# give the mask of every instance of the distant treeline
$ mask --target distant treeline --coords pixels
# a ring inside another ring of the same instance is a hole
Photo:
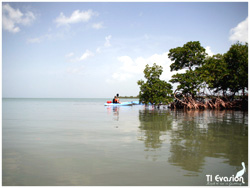
[[[139,96],[119,96],[119,98],[129,98],[127,99],[133,98],[137,98],[138,100]]]

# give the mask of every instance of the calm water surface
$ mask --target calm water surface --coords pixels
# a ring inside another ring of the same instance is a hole
[[[155,110],[150,107],[146,108],[140,105],[134,106],[106,107],[102,104],[108,99],[3,99],[2,104],[2,179],[3,185],[42,185],[46,186],[61,185],[144,185],[207,185],[207,175],[225,177],[230,177],[242,169],[241,163],[244,162],[246,166],[246,172],[243,176],[246,185],[248,185],[248,113],[239,111],[173,111],[166,109]]]

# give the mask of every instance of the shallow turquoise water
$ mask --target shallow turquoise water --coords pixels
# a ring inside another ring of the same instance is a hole
[[[230,177],[242,169],[241,163],[244,162],[246,166],[246,171],[243,176],[246,185],[248,185],[248,113],[239,111],[173,111],[166,109],[155,110],[152,108],[139,105],[133,106],[107,107],[103,105],[108,99],[2,99],[2,132],[3,136],[2,143],[2,177],[3,185],[94,185],[165,185],[206,185],[210,183],[219,183],[214,180],[216,175],[223,177]],[[213,175],[213,181],[208,183],[206,175]],[[134,99],[121,99],[128,102]],[[223,182],[226,186],[228,182]]]

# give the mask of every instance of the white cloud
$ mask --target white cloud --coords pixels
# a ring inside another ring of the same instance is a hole
[[[30,25],[36,18],[34,14],[32,12],[28,11],[28,12],[24,14],[26,15],[22,18],[21,23],[24,25]]]
[[[120,56],[122,57],[118,57],[118,61],[122,62],[122,67],[121,65],[120,70],[124,72],[136,74],[141,73],[141,71],[144,65],[146,65],[145,63],[146,61],[141,57],[138,58],[134,60],[128,56]]]
[[[132,75],[128,73],[119,73],[121,74],[117,73],[114,73],[112,76],[112,78],[117,80],[122,81],[127,80],[127,79],[132,77]]]
[[[98,30],[99,29],[103,28],[103,26],[104,28],[103,23],[96,23],[92,24],[92,26],[93,28]]]
[[[168,57],[168,52],[164,52],[166,53],[158,54],[154,54],[151,56],[146,58],[142,57],[138,57],[134,59],[128,56],[121,56],[117,58],[120,63],[120,67],[117,69],[115,71],[110,78],[105,81],[108,83],[113,83],[119,81],[126,81],[129,79],[133,79],[133,77],[137,79],[143,79],[144,77],[143,71],[144,71],[146,65],[149,64],[149,66],[151,66],[155,63],[163,67],[163,73],[160,78],[167,81],[170,80],[172,75],[177,73],[176,72],[176,71],[172,72],[170,72],[170,66],[172,62],[171,61]],[[184,70],[180,71],[178,71],[180,73],[186,71]],[[137,81],[136,79],[135,82]]]
[[[27,13],[22,13],[19,9],[15,9],[13,8],[8,4],[4,4],[2,8],[2,23],[3,29],[13,33],[16,33],[20,31],[20,29],[18,25],[30,25],[36,18],[34,14],[30,11],[25,12]]]
[[[39,37],[33,38],[31,38],[27,39],[27,42],[30,43],[40,43],[46,39],[48,39],[52,38],[52,35],[51,34],[47,34]]]
[[[64,56],[67,58],[74,56],[74,53],[72,52],[67,54]]]
[[[101,53],[103,48],[107,48],[111,46],[110,39],[111,41],[112,36],[110,35],[105,37],[105,41],[104,46],[101,46],[97,47],[96,51],[97,53]]]
[[[67,68],[66,72],[70,74],[83,74],[83,72],[85,68],[84,66],[80,66],[82,67],[72,68]]]
[[[211,47],[209,46],[208,46],[204,49],[206,49],[206,54],[207,52],[208,56],[213,56],[215,54],[211,51]]]
[[[42,39],[41,37],[36,37],[38,38],[31,38],[27,39],[27,42],[30,43],[39,43],[43,40]]]
[[[111,77],[111,78],[106,79],[106,82],[110,84],[117,83],[115,82],[120,82],[128,80],[128,79],[133,77],[133,75],[129,73],[123,72],[124,73],[119,72],[117,73],[113,73]]]
[[[99,14],[95,12],[94,12],[91,10],[83,11],[75,10],[71,15],[70,17],[66,17],[64,14],[64,13],[61,12],[59,16],[57,17],[55,21],[57,24],[57,26],[59,26],[73,24],[81,22],[88,22],[93,16],[97,16]]]
[[[76,62],[83,61],[92,56],[94,56],[94,53],[87,49],[80,57],[74,57],[76,58],[72,57],[76,55],[72,52],[69,53],[64,56],[67,58],[71,58],[69,59],[68,60],[68,61],[74,63],[72,62]]]
[[[98,47],[96,50],[97,53],[101,53],[101,47]]]
[[[230,35],[229,40],[232,41],[248,42],[248,16],[244,21],[240,22],[236,27],[231,29],[230,31]]]
[[[110,47],[111,45],[110,41],[112,37],[110,34],[109,36],[105,37],[106,42],[105,42],[104,46],[106,47]]]
[[[82,61],[85,60],[90,57],[94,55],[91,51],[87,50],[86,50],[82,56],[78,59],[78,61]]]

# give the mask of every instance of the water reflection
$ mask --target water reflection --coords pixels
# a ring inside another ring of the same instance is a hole
[[[108,113],[113,113],[113,118],[115,121],[119,121],[119,115],[120,107],[118,106],[108,106],[107,108],[106,106]]]
[[[171,150],[172,156],[168,159],[171,163],[182,166],[184,169],[199,172],[204,161],[205,157],[226,158],[225,163],[235,166],[239,166],[243,160],[247,163],[248,143],[248,127],[244,118],[248,116],[242,112],[210,111],[202,112],[190,111],[188,112],[175,112],[175,118],[173,122],[175,123],[175,130],[172,131],[171,138]],[[191,166],[193,160],[195,163]]]
[[[162,143],[166,140],[161,136],[166,135],[166,131],[171,129],[172,125],[172,118],[169,112],[167,112],[159,110],[152,110],[147,109],[143,110],[139,110],[139,115],[140,125],[139,127],[141,131],[140,135],[138,139],[142,141],[144,141],[145,145],[146,151],[152,150],[156,150],[156,149],[161,147]]]
[[[239,171],[243,160],[248,167],[248,115],[246,112],[234,111],[180,111],[158,110],[152,110],[146,109],[139,111],[139,116],[140,124],[139,128],[140,132],[138,140],[144,141],[145,147],[147,152],[155,151],[160,150],[163,144],[167,144],[170,143],[169,150],[170,151],[164,152],[169,154],[167,161],[172,165],[179,166],[183,169],[189,171],[192,176],[197,175],[200,173],[206,164],[206,158],[210,157],[223,159],[224,163],[236,167]],[[160,157],[159,152],[154,154],[153,161]],[[164,140],[162,137],[163,135],[167,135]]]

